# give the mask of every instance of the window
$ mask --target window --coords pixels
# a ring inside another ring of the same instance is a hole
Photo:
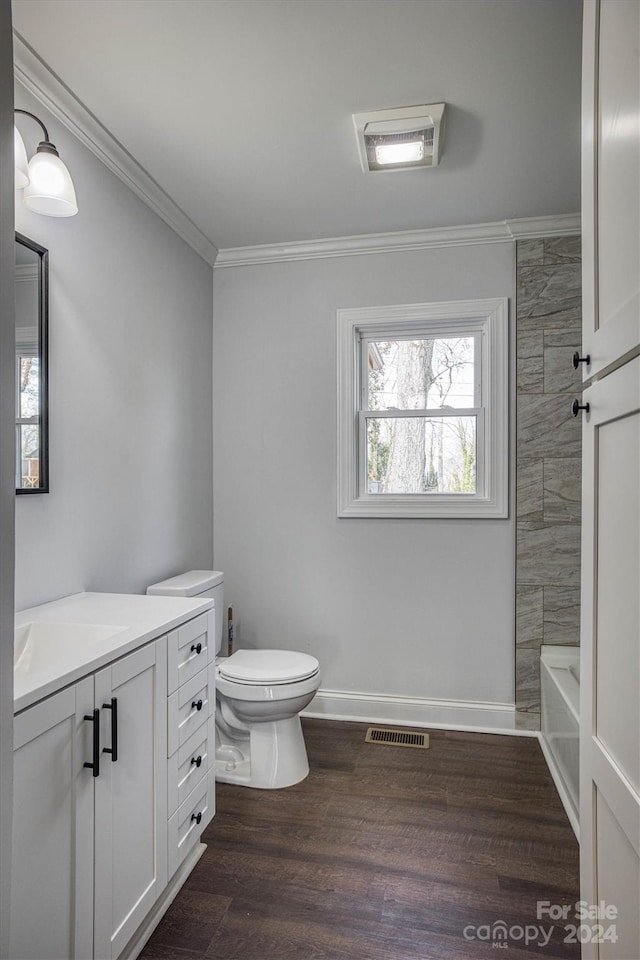
[[[16,467],[16,488],[21,489],[39,488],[40,484],[40,361],[37,340],[37,330],[29,328],[16,328]]]
[[[508,512],[508,356],[507,299],[338,310],[338,515],[342,517],[506,517]]]

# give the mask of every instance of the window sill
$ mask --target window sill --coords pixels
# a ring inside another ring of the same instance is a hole
[[[463,497],[448,497],[442,496],[436,501],[427,502],[409,499],[386,497],[384,503],[371,500],[355,499],[338,507],[338,518],[413,519],[481,519],[485,518],[508,519],[508,509],[493,501],[486,499]]]

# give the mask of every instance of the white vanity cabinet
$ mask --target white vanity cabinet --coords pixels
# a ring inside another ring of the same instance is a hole
[[[213,639],[215,632],[213,615],[203,614],[168,635],[168,729],[167,746],[168,768],[168,871],[170,879],[198,842],[205,827],[213,817],[215,809],[214,757],[215,751],[214,721],[215,715],[215,655]]]
[[[55,960],[92,957],[93,953],[93,880],[94,780],[90,770],[83,767],[84,762],[90,762],[92,749],[91,724],[83,719],[91,715],[94,707],[94,681],[89,677],[33,706],[14,717],[14,803],[9,956],[14,959],[45,957]]]
[[[14,788],[14,856],[12,884],[10,957],[110,960],[118,956],[156,903],[167,884],[167,639],[163,636],[18,714],[15,719]]]
[[[101,751],[99,776],[95,778],[94,958],[117,958],[154,905],[167,884],[167,838],[165,829],[167,796],[166,723],[166,640],[164,636],[95,674],[95,708],[100,710],[101,742]]]

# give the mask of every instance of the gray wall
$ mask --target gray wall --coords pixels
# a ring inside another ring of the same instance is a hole
[[[513,703],[514,521],[336,519],[336,308],[490,297],[513,296],[514,250],[510,243],[217,269],[214,282],[214,563],[226,573],[226,594],[240,618],[240,646],[277,646],[311,652],[321,661],[324,689],[407,696]]]
[[[41,116],[74,178],[80,212],[75,218],[55,219],[30,214],[20,200],[16,207],[17,229],[50,249],[50,495],[18,497],[16,520],[16,605],[18,609],[82,590],[139,592],[150,582],[190,567],[209,566],[212,558],[211,309],[212,269],[19,86],[17,103]],[[30,155],[39,135],[35,123],[20,122]]]
[[[516,688],[517,726],[522,729],[540,729],[540,648],[542,644],[579,644],[580,621],[581,458],[582,422],[570,413],[571,398],[581,395],[582,370],[575,371],[570,363],[573,352],[580,349],[582,332],[581,289],[581,237],[563,237],[521,241],[517,245],[517,424],[516,428],[517,544],[516,575]]]
[[[11,5],[9,0],[0,0],[0,170],[2,174],[0,181],[0,957],[7,957],[9,948],[8,936],[11,844],[13,719],[13,619],[14,555],[14,465],[15,431],[13,377],[14,373],[13,280],[14,265],[13,156],[13,65],[11,23]]]

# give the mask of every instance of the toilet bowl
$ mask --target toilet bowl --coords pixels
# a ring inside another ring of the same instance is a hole
[[[290,786],[303,780],[310,772],[299,714],[310,702],[320,686],[319,662],[308,654],[279,650],[239,650],[230,657],[218,659],[216,663],[216,780],[265,789],[273,789]]]
[[[223,597],[223,572],[195,570],[152,585],[147,590],[148,594],[214,598],[215,607],[216,699],[215,733],[216,741],[215,776],[218,781],[264,789],[274,789],[290,786],[303,780],[309,774],[309,766],[299,714],[312,700],[320,685],[321,677],[317,659],[307,654],[284,650],[239,650],[228,657],[218,656],[222,646],[222,626],[225,616]]]

